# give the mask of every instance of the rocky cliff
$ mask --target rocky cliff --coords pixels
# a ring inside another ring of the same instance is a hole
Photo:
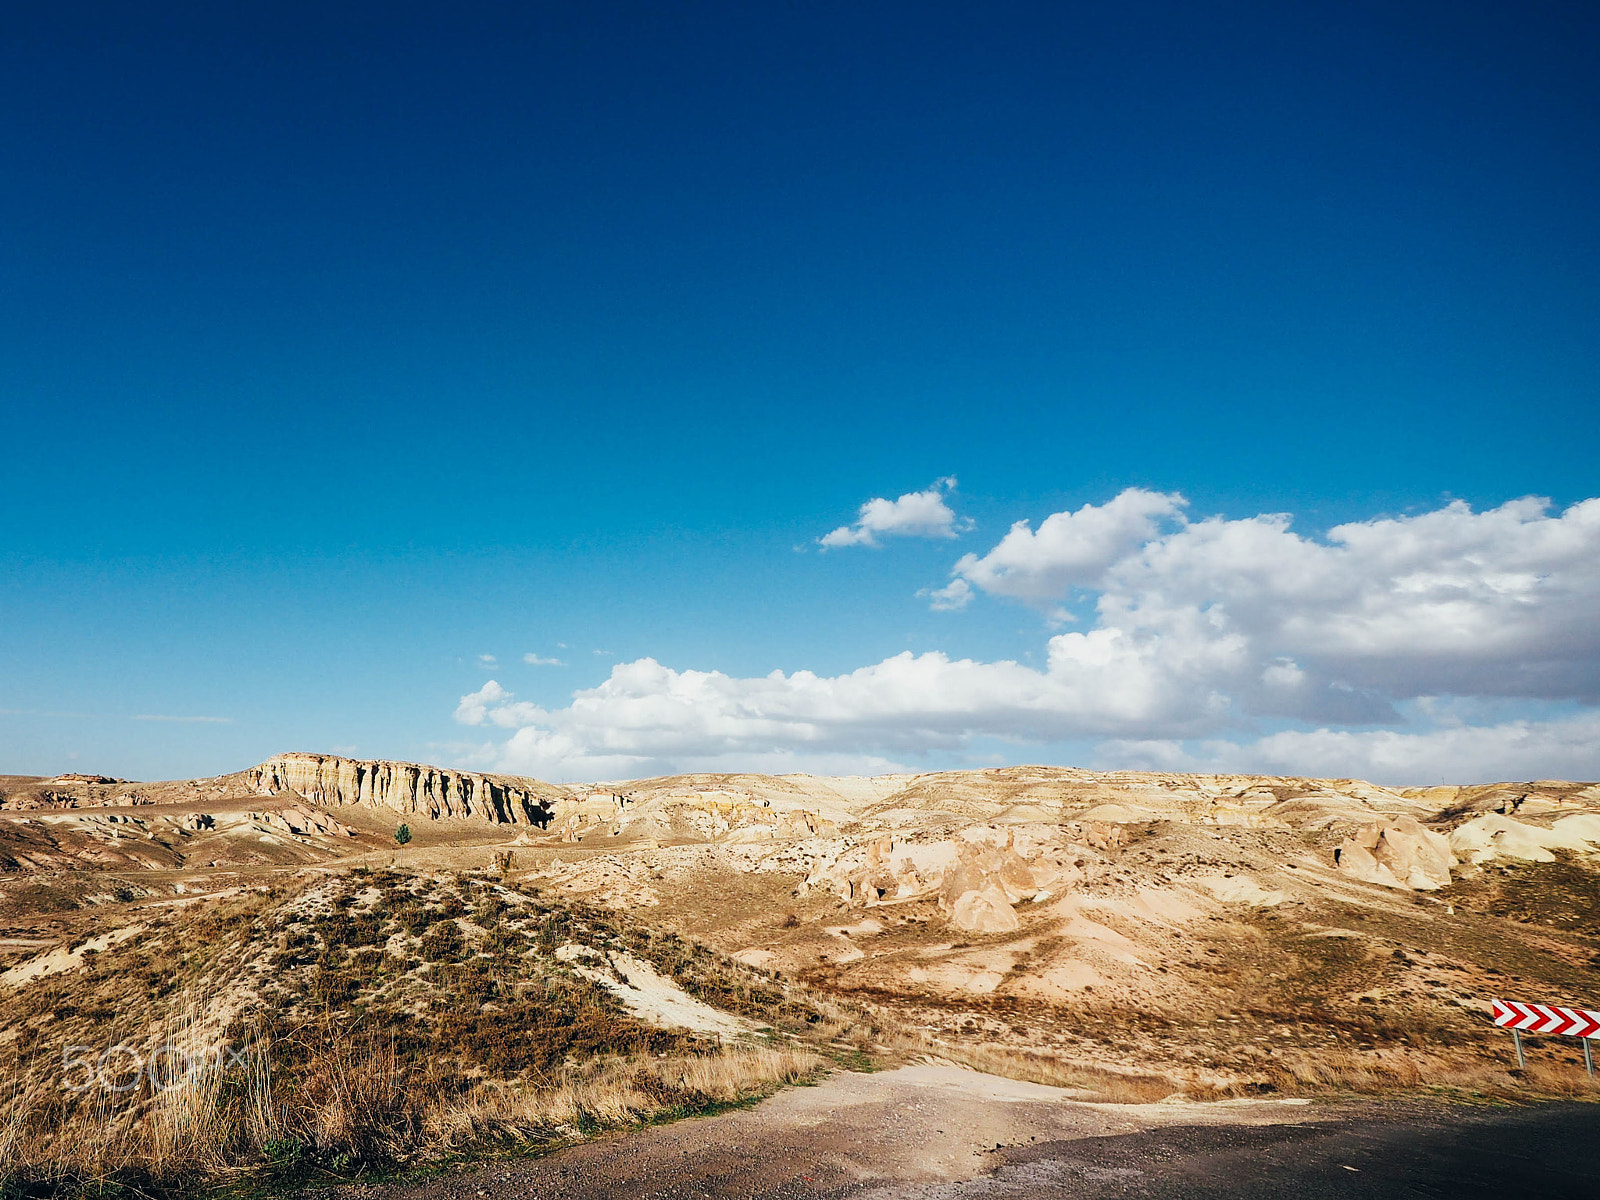
[[[246,787],[263,796],[292,791],[308,801],[324,806],[355,805],[390,809],[407,816],[423,816],[433,819],[470,819],[495,824],[548,826],[557,789],[528,780],[458,771],[418,764],[376,760],[356,760],[337,756],[306,753],[282,754],[239,774]]]

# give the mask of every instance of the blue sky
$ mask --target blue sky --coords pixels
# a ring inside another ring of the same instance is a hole
[[[1596,13],[1581,5],[1370,4],[358,6],[65,5],[9,12],[0,25],[0,436],[0,771],[94,770],[145,778],[228,771],[292,747],[489,766],[574,778],[696,767],[915,769],[1008,761],[1365,773],[1411,782],[1451,774],[1600,776],[1595,515],[1600,386]],[[857,545],[819,545],[870,501],[924,494],[951,519]],[[1002,540],[1083,505],[1049,545]],[[1281,512],[1304,542],[1262,531]],[[964,605],[931,595],[961,581]]]

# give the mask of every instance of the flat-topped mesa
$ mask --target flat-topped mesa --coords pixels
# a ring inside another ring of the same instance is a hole
[[[503,778],[418,764],[376,760],[357,760],[331,755],[288,752],[240,773],[245,783],[259,795],[291,791],[318,805],[364,805],[432,819],[474,819],[493,824],[548,826],[552,815],[548,800],[527,787]]]

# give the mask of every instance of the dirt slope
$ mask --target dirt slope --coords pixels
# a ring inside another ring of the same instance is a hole
[[[1599,1006],[1600,786],[1556,781],[1396,789],[1354,780],[1120,772],[1032,767],[863,778],[702,774],[564,788],[496,777],[504,794],[536,795],[548,819],[537,825],[442,807],[415,815],[410,844],[395,843],[396,810],[362,800],[366,765],[324,756],[280,756],[275,762],[305,759],[319,787],[354,787],[316,802],[264,767],[214,779],[152,785],[68,780],[87,793],[144,797],[124,807],[33,808],[0,813],[0,951],[19,963],[48,942],[87,935],[127,919],[127,911],[271,884],[289,871],[366,866],[416,872],[483,870],[521,889],[605,908],[641,927],[674,932],[757,968],[864,1007],[911,1038],[1046,1080],[1081,1066],[1205,1094],[1432,1083],[1509,1086],[1505,1040],[1485,1019],[1491,996]],[[1534,1045],[1535,1062],[1565,1078],[1578,1057],[1575,1042]],[[457,779],[467,777],[420,767],[409,779]],[[241,778],[264,792],[233,794]]]

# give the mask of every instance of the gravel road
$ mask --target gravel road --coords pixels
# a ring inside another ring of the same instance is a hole
[[[339,1188],[338,1200],[773,1200],[850,1197],[854,1200],[1001,1200],[1038,1197],[1269,1198],[1367,1197],[1600,1197],[1600,1105],[1573,1104],[1521,1109],[1470,1110],[1378,1105],[1328,1106],[1291,1101],[1234,1101],[1217,1104],[1102,1105],[1074,1101],[1066,1092],[948,1067],[919,1065],[875,1074],[836,1073],[818,1086],[786,1090],[754,1108],[658,1127],[570,1148],[540,1159],[496,1163],[415,1183]]]

